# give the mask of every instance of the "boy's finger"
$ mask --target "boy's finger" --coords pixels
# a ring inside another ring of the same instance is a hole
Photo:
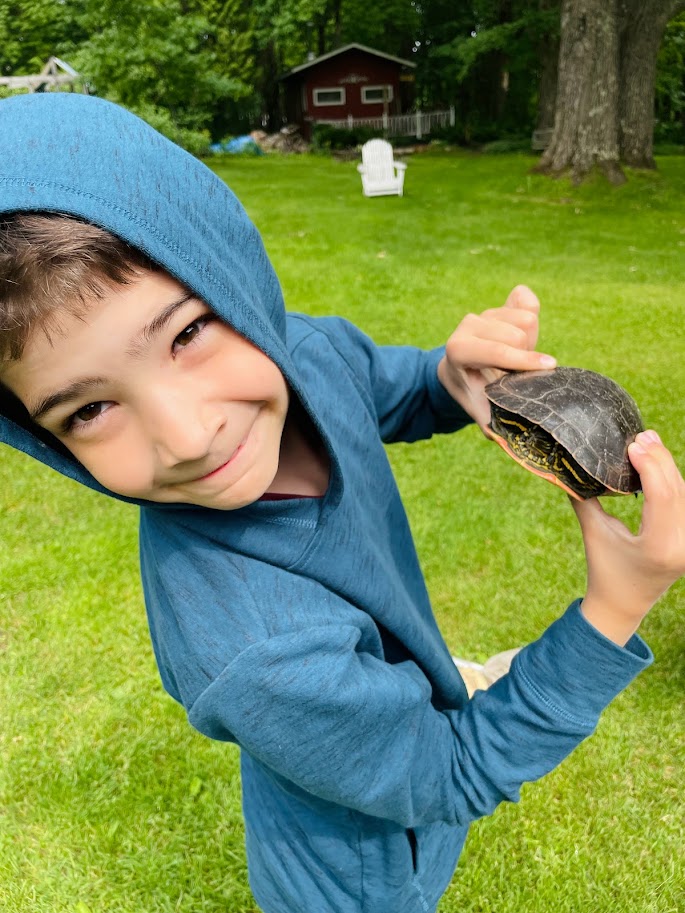
[[[556,366],[556,360],[551,356],[528,350],[514,347],[503,341],[471,337],[463,342],[463,346],[460,351],[460,362],[479,368],[493,368],[505,371],[519,371],[549,369]]]
[[[538,313],[540,309],[540,301],[530,288],[524,285],[517,285],[510,293],[505,303],[504,307],[516,308],[520,308]]]
[[[641,478],[642,489],[646,497],[672,497],[683,487],[683,479],[670,451],[665,447],[656,433],[652,429],[637,435],[635,440],[628,446],[628,457]]]
[[[526,323],[515,320],[498,319],[494,317],[489,319],[481,315],[474,327],[471,335],[482,340],[502,342],[517,348],[527,348],[528,333],[529,327]]]
[[[536,319],[533,325],[528,328],[528,348],[532,350],[536,348],[538,339],[539,327],[538,317],[540,310],[540,303],[536,295],[526,286],[521,285],[515,287],[508,297],[503,310],[508,310],[512,312],[520,311],[524,313],[534,315]]]
[[[487,309],[479,315],[482,319],[490,321],[498,321],[514,325],[526,330],[538,324],[538,317],[533,311],[516,308],[502,306],[495,308]]]
[[[486,310],[480,316],[489,323],[496,323],[513,326],[523,330],[526,335],[526,348],[533,350],[537,344],[539,329],[539,322],[537,312],[530,310],[504,306],[499,308]]]
[[[569,496],[569,500],[579,522],[581,529],[584,533],[588,532],[591,528],[604,519],[605,512],[598,499],[596,498],[581,501]]]
[[[647,536],[654,530],[658,531],[676,522],[678,515],[685,510],[685,483],[671,454],[657,438],[653,439],[654,432],[648,431],[638,435],[636,439],[628,448],[628,456],[639,475],[644,498],[642,530]]]

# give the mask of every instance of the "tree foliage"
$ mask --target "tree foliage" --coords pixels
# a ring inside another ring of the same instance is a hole
[[[668,24],[658,58],[655,107],[656,113],[656,129],[657,137],[662,140],[685,143],[685,13],[681,13]]]
[[[0,75],[9,75],[39,72],[50,56],[68,57],[81,41],[86,40],[87,34],[79,24],[79,13],[83,0],[67,3],[56,0],[0,0]]]
[[[456,104],[465,138],[484,139],[505,135],[530,135],[536,120],[536,100],[540,75],[540,47],[554,41],[558,32],[558,3],[554,0],[542,0],[484,0],[458,5],[441,0],[426,0],[418,56],[420,63],[419,81],[423,106]]]
[[[232,68],[219,61],[216,50],[217,40],[226,38],[220,30],[213,31],[210,22],[201,9],[190,9],[180,0],[147,3],[143,13],[140,0],[103,0],[96,6],[91,4],[81,20],[85,30],[90,36],[73,55],[73,63],[95,91],[139,113],[172,138],[196,148],[208,145],[214,111],[220,104],[247,97],[252,90],[236,73],[235,60]]]
[[[469,142],[530,134],[534,127],[550,124],[556,83],[556,58],[559,36],[561,0],[392,0],[370,5],[367,0],[0,0],[0,72],[6,75],[38,72],[51,54],[65,59],[81,72],[93,90],[136,111],[174,139],[198,151],[209,140],[266,123],[273,130],[282,126],[281,76],[292,67],[351,42],[359,43],[416,62],[416,106],[427,110],[454,105],[458,122],[452,138]],[[660,53],[656,85],[657,116],[661,136],[684,140],[685,87],[683,83],[685,24],[681,15],[670,24]],[[667,5],[676,14],[682,0],[608,0],[616,4],[625,38],[631,17],[642,25]],[[619,119],[628,124],[630,114],[622,113]]]

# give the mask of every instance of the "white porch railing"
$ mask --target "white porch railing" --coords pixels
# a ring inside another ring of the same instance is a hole
[[[415,136],[418,140],[428,135],[435,126],[455,126],[455,107],[450,107],[448,111],[427,112],[417,111],[409,114],[399,115],[383,115],[379,117],[367,118],[355,118],[350,115],[346,118],[333,120],[323,119],[317,119],[314,123],[330,125],[337,128],[350,129],[357,127],[366,127],[380,131],[389,136]]]

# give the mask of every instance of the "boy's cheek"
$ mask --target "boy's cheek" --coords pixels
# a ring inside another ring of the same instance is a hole
[[[121,447],[110,444],[90,445],[72,444],[67,447],[80,464],[103,486],[114,493],[128,497],[136,497],[149,490],[153,482],[154,475],[145,456],[129,446]]]

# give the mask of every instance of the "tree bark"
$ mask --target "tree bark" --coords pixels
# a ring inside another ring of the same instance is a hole
[[[538,47],[540,66],[540,71],[538,89],[538,108],[536,130],[540,131],[552,129],[554,125],[556,104],[559,60],[559,39],[548,37],[547,40],[542,41]],[[556,4],[556,0],[539,0],[540,10],[548,10]]]
[[[261,93],[265,103],[267,127],[270,132],[276,132],[281,128],[282,124],[280,101],[280,84],[277,78],[282,68],[279,67],[278,54],[275,42],[271,39],[264,48],[261,55],[262,59],[261,63],[262,77]]]
[[[557,176],[570,170],[574,182],[579,182],[597,166],[613,184],[626,181],[619,164],[618,126],[619,60],[617,0],[563,0],[561,10],[561,30],[557,100],[553,137],[536,170]]]
[[[667,23],[685,7],[685,0],[606,0],[562,0],[557,102],[552,140],[535,170],[556,175],[570,170],[576,183],[597,165],[614,184],[625,180],[619,161],[638,168],[654,168],[653,148],[654,106],[657,55]],[[541,96],[540,124],[544,115]]]
[[[619,0],[620,63],[619,68],[621,91],[619,102],[619,148],[622,160],[631,167],[655,169],[653,154],[654,106],[657,56],[667,23],[681,10],[685,8],[685,0]]]
[[[536,130],[547,130],[553,128],[555,120],[559,51],[559,42],[548,42],[540,50],[540,75],[538,89],[538,109]]]

